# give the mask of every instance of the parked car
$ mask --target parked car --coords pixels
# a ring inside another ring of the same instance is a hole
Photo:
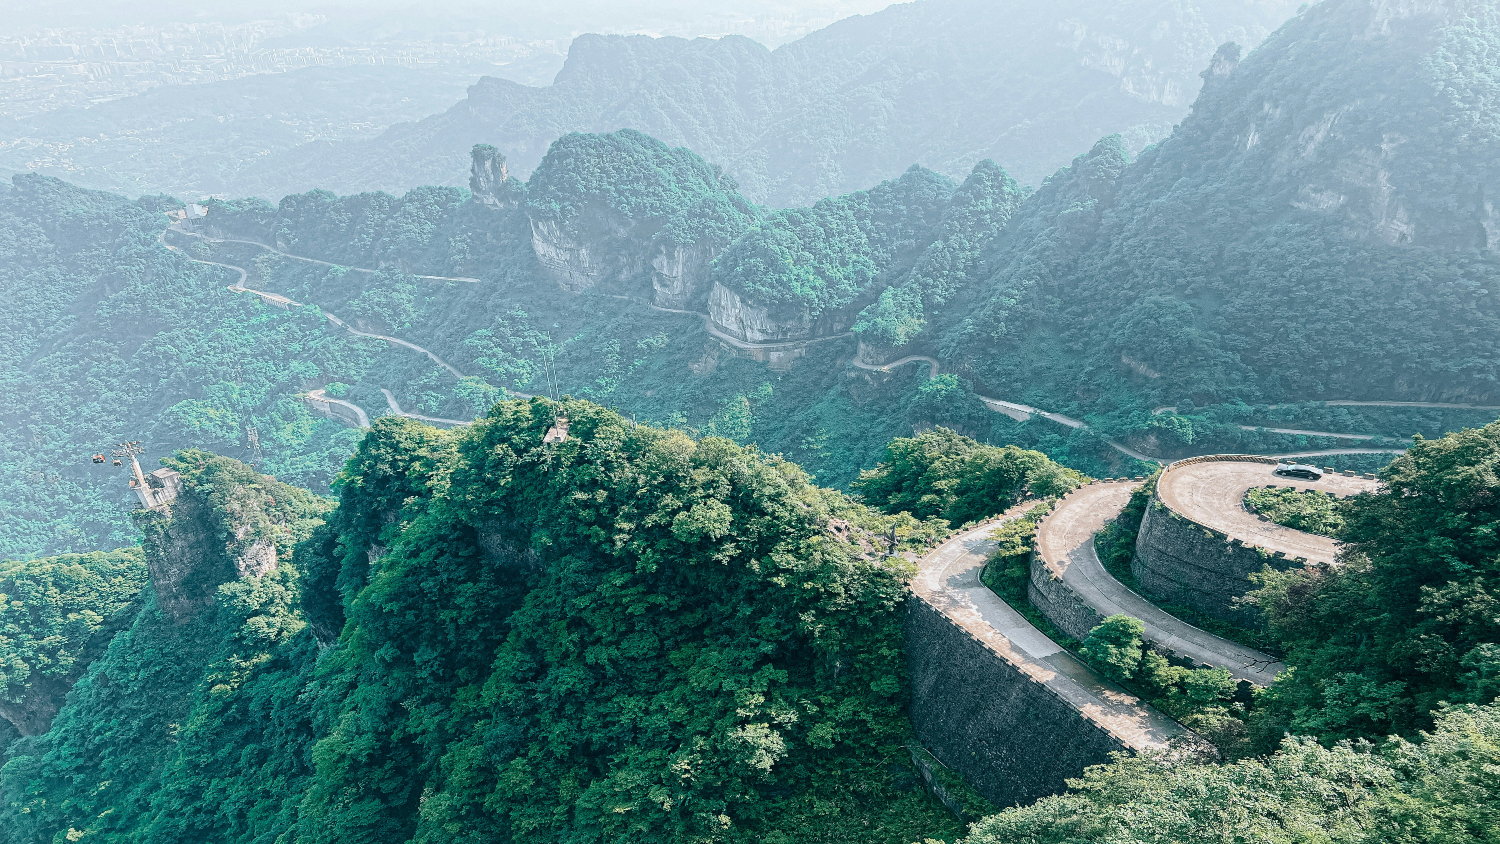
[[[1274,471],[1276,475],[1280,476],[1319,481],[1323,475],[1323,471],[1316,467],[1302,464],[1279,464]]]

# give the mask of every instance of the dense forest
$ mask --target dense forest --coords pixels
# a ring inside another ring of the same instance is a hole
[[[147,560],[190,560],[187,570],[156,566],[128,624],[75,688],[49,730],[14,741],[0,776],[0,839],[24,843],[85,836],[109,841],[482,840],[914,841],[926,835],[957,836],[962,827],[917,784],[903,710],[899,605],[911,564],[890,551],[919,547],[943,526],[876,512],[811,483],[798,466],[728,441],[642,426],[588,402],[503,401],[473,427],[446,432],[407,420],[379,420],[340,476],[337,506],[206,451],[185,451],[166,461],[184,477],[184,491],[169,511],[139,511]],[[265,575],[234,577],[258,543],[271,543],[277,566]],[[123,585],[74,597],[100,611],[134,592]],[[71,563],[105,576],[101,559],[20,563],[35,575]],[[569,439],[558,446],[541,442],[559,412],[571,419]]]
[[[1491,4],[1434,4],[1407,13],[1383,4],[1347,0],[1315,4],[1246,56],[1229,44],[1216,56],[1193,112],[1170,137],[1130,162],[1121,142],[1107,140],[1052,178],[1013,217],[983,279],[948,311],[932,342],[983,383],[1085,381],[1097,412],[1126,404],[1123,395],[1146,393],[1172,404],[1189,399],[1201,406],[1360,396],[1497,404],[1492,338],[1500,328],[1493,293],[1500,281],[1492,192],[1500,179],[1500,129],[1493,120],[1497,96],[1492,59],[1500,49],[1500,15]]]
[[[0,329],[0,772],[0,842],[808,842],[1494,842],[1500,825],[1500,384],[1496,384],[1500,11],[1493,2],[1329,0],[1305,8],[1252,52],[1228,43],[1209,58],[1192,112],[1157,145],[1090,125],[1092,148],[1030,190],[1027,171],[973,143],[935,165],[887,136],[814,144],[771,179],[756,148],[658,107],[667,142],[635,129],[567,133],[552,118],[630,124],[620,100],[733,105],[761,119],[864,131],[815,86],[859,78],[900,102],[948,85],[900,119],[962,141],[941,119],[951,77],[897,73],[946,42],[918,24],[944,9],[981,39],[1005,8],[928,0],[836,26],[770,54],[743,39],[582,38],[557,84],[543,90],[483,82],[460,112],[385,137],[438,159],[463,144],[469,186],[210,200],[201,218],[165,195],[130,199],[27,173],[0,191]],[[1257,487],[1243,502],[1268,520],[1338,540],[1338,562],[1252,574],[1255,629],[1183,616],[1285,664],[1263,688],[1156,650],[1141,620],[1115,614],[1069,638],[1032,605],[1035,529],[1058,499],[1095,477],[1145,477],[1092,547],[1125,585],[1159,461],[1225,451],[1317,455],[1319,464],[1379,472],[1379,488],[1350,498]],[[1190,732],[1161,754],[1116,755],[1031,805],[992,805],[918,745],[906,639],[914,561],[960,529],[1005,512],[989,553],[967,544],[974,577],[1063,651],[1046,669],[1088,675]],[[1171,63],[1141,51],[1109,76],[1131,102],[1191,97],[1174,77],[1208,31],[1255,27],[1178,6],[1146,15]],[[127,441],[183,484],[169,505],[133,508]],[[1037,147],[1087,112],[1117,114],[1104,95],[1078,98],[1013,139]],[[1070,30],[1068,56],[1135,40]],[[777,75],[840,55],[798,89]],[[804,208],[760,205],[799,184]],[[371,424],[324,418],[331,399]],[[780,112],[756,93],[769,87],[797,103]],[[632,67],[605,85],[590,68]],[[857,151],[879,165],[834,166]],[[1028,12],[1052,22],[1070,6]]]
[[[923,785],[908,748],[899,607],[911,564],[890,551],[919,549],[947,530],[951,518],[985,517],[1023,496],[1061,495],[1080,479],[1036,452],[989,447],[942,430],[895,442],[859,484],[872,507],[814,485],[795,464],[721,439],[644,426],[589,402],[503,401],[473,426],[448,432],[400,418],[379,420],[340,475],[337,502],[296,489],[231,459],[189,449],[165,461],[185,482],[170,510],[137,510],[144,550],[12,563],[6,571],[8,659],[40,670],[6,676],[12,700],[30,691],[62,705],[46,729],[10,734],[0,781],[4,841],[525,840],[864,841],[1303,840],[1315,831],[1342,842],[1486,841],[1493,830],[1492,760],[1500,745],[1492,601],[1500,423],[1419,443],[1382,473],[1383,489],[1345,502],[1345,565],[1269,576],[1256,596],[1292,668],[1246,706],[1222,669],[1176,669],[1140,643],[1138,629],[1107,621],[1079,652],[1125,684],[1168,683],[1161,704],[1185,714],[1237,708],[1241,747],[1227,762],[1130,756],[1089,770],[1064,794],[996,812],[954,778],[942,782],[947,798],[985,816],[967,831]],[[69,695],[39,687],[76,655],[92,629],[59,620],[112,618],[112,637]],[[566,442],[542,442],[561,413],[572,423]],[[246,566],[270,549],[276,566],[260,575]],[[63,630],[66,645],[39,647],[42,634]]]

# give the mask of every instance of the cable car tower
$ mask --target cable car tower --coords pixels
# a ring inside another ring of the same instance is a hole
[[[151,508],[174,501],[181,489],[182,485],[179,473],[172,469],[164,468],[155,471],[148,476],[141,468],[137,458],[145,450],[137,440],[117,444],[112,452],[114,457],[113,465],[122,467],[124,460],[129,460],[133,476],[130,481],[130,488],[136,492],[143,506]],[[93,463],[103,463],[102,455],[94,455]]]
[[[134,476],[131,483],[132,488],[141,489],[148,489],[146,478],[139,464],[137,457],[145,451],[138,441],[130,441],[117,444],[112,453],[115,458],[114,465],[118,466],[122,465],[122,461],[129,459]]]
[[[547,444],[564,442],[568,435],[569,420],[565,413],[559,408],[554,418],[554,425],[547,430],[542,443]],[[543,356],[544,372],[548,389],[554,402],[560,404],[558,393],[558,380],[554,357],[554,353],[550,350]],[[548,337],[550,348],[550,333]]]

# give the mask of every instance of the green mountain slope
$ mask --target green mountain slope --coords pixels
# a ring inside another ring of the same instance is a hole
[[[1376,398],[1497,404],[1500,394],[1494,350],[1500,270],[1492,195],[1500,184],[1500,126],[1492,120],[1500,20],[1493,4],[1453,2],[1410,7],[1348,0],[1331,0],[1308,9],[1240,62],[1233,47],[1219,51],[1193,113],[1170,138],[1127,165],[1120,143],[1107,141],[1054,177],[1017,213],[964,304],[952,310],[932,342],[986,385],[1082,378],[1099,410],[1137,395],[1150,404],[1287,401],[1323,398]]]
[[[112,841],[416,840],[909,841],[928,835],[957,836],[961,827],[921,788],[906,748],[899,607],[910,563],[886,554],[896,525],[918,545],[930,534],[909,517],[885,517],[811,484],[797,466],[726,441],[648,428],[584,401],[556,405],[539,400],[502,403],[472,428],[448,433],[400,419],[378,423],[344,472],[338,508],[226,459],[190,450],[173,459],[185,489],[168,511],[141,511],[147,559],[177,561],[178,567],[156,566],[142,612],[79,683],[49,732],[14,742],[0,777],[0,841],[39,842],[72,835]],[[567,442],[541,441],[560,411],[572,420]],[[277,566],[257,577],[244,561],[267,546]],[[187,581],[221,584],[187,603],[176,598]]]

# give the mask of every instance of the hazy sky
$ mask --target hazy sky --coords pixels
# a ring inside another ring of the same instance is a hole
[[[391,37],[403,30],[422,32],[480,28],[492,33],[527,38],[565,38],[585,32],[641,32],[664,35],[717,34],[735,30],[752,20],[769,18],[804,24],[809,29],[850,15],[874,12],[890,4],[889,0],[573,0],[476,2],[472,0],[362,0],[358,3],[274,0],[247,3],[230,0],[75,0],[0,0],[10,26],[100,27],[198,21],[240,22],[297,12],[327,16],[330,30],[340,31],[347,37]]]

